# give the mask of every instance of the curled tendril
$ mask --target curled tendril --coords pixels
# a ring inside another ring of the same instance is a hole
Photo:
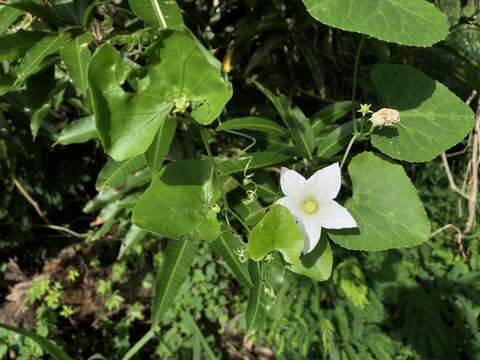
[[[264,293],[268,296],[275,300],[277,299],[275,292],[272,287],[266,284],[264,287]]]
[[[248,261],[248,253],[246,249],[241,249],[239,248],[235,250],[235,251],[238,257],[240,262],[243,263],[247,261]]]

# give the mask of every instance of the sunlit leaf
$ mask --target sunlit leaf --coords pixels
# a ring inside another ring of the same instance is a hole
[[[72,80],[81,94],[85,95],[88,87],[88,65],[91,58],[91,54],[88,46],[93,40],[91,33],[85,33],[78,36],[67,44],[61,51],[61,56]]]
[[[393,158],[415,162],[431,160],[446,150],[463,140],[473,127],[474,121],[474,115],[471,109],[460,99],[442,84],[428,77],[420,71],[405,65],[382,64],[372,70],[371,77],[373,81],[384,106],[400,111],[400,122],[393,127],[376,128],[372,136],[372,144],[384,153]]]
[[[72,144],[83,143],[95,138],[98,138],[98,133],[95,126],[94,118],[92,116],[88,116],[73,121],[65,126],[61,133],[57,136],[56,140],[56,144],[67,145]]]
[[[430,225],[424,208],[418,196],[415,188],[401,166],[370,152],[364,152],[354,157],[350,163],[348,169],[353,185],[353,197],[347,201],[345,205],[358,224],[358,229],[329,230],[329,237],[342,247],[355,250],[375,251],[419,245],[426,240],[430,233]]]
[[[114,188],[125,183],[129,177],[133,176],[137,172],[146,166],[147,164],[144,154],[124,161],[118,162],[113,160],[109,160],[101,170],[97,177],[96,186],[96,190],[103,191],[109,188]]]
[[[42,67],[42,61],[48,56],[58,51],[69,39],[69,34],[65,32],[61,32],[44,37],[27,51],[17,70],[17,78],[14,85],[20,84],[31,75],[39,71]]]
[[[274,251],[280,252],[286,261],[290,263],[297,262],[304,247],[304,238],[298,225],[288,209],[280,205],[274,205],[265,216],[263,220],[254,227],[249,236],[248,243],[248,253],[251,258],[256,261],[263,260],[265,256]]]
[[[136,225],[145,230],[160,234],[170,238],[181,239],[213,241],[220,235],[220,224],[217,219],[214,209],[214,195],[213,172],[209,162],[201,160],[179,160],[168,165],[155,175],[150,186],[141,197],[133,213],[133,220]]]
[[[448,34],[449,26],[445,15],[432,4],[424,0],[303,0],[308,11],[315,19],[328,25],[344,30],[362,33],[385,41],[408,45],[428,47],[439,41],[443,40]]]
[[[173,108],[177,111],[186,111],[190,106],[192,117],[201,124],[210,124],[221,112],[226,102],[230,99],[232,92],[230,85],[221,73],[220,63],[188,32],[168,32],[148,50],[151,64],[148,68],[147,74],[139,84],[142,90],[135,93],[125,92],[120,83],[124,77],[117,74],[129,67],[111,44],[105,44],[99,48],[91,61],[89,69],[89,80],[95,113],[96,125],[105,150],[116,160],[123,160],[145,152],[153,141],[158,130]]]
[[[150,26],[161,29],[174,29],[178,30],[184,27],[181,11],[175,0],[129,0],[130,6],[137,16],[144,20],[147,25]]]

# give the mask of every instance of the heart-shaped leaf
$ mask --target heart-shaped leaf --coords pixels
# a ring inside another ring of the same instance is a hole
[[[372,70],[370,75],[385,107],[396,109],[400,112],[400,122],[393,127],[376,128],[373,133],[371,141],[374,146],[392,158],[414,162],[428,161],[436,157],[443,151],[459,143],[469,132],[472,128],[474,123],[474,114],[468,106],[442,84],[432,79],[413,67],[404,65],[382,64]]]
[[[125,78],[130,71],[129,66],[121,57],[120,53],[110,44],[102,45],[93,57],[89,67],[89,80],[95,114],[96,125],[104,148],[115,160],[120,161],[145,152],[152,142],[159,128],[171,111],[183,112],[191,109],[191,116],[201,124],[209,124],[219,115],[232,94],[231,86],[221,73],[221,64],[188,32],[175,31],[163,33],[161,39],[149,48],[150,65],[144,78],[136,81],[137,92],[128,92],[123,89],[120,80]]]
[[[309,13],[317,20],[330,26],[349,31],[362,33],[385,41],[408,45],[428,47],[439,41],[443,40],[448,34],[449,26],[445,15],[432,4],[424,0],[303,0]]]
[[[304,247],[304,239],[300,229],[295,220],[288,209],[280,205],[274,205],[261,221],[254,228],[250,234],[248,242],[248,251],[250,258],[256,261],[262,260],[265,256],[274,251],[279,251],[287,262],[294,263],[298,260]]]
[[[220,234],[220,224],[216,218],[216,212],[212,209],[214,205],[214,190],[211,165],[208,161],[196,160],[181,160],[170,164],[157,173],[150,186],[143,194],[133,212],[133,220],[136,225],[143,229],[163,235],[169,238],[214,241]]]
[[[320,240],[314,250],[307,254],[302,254],[300,258],[295,263],[288,267],[289,270],[295,273],[309,277],[317,281],[324,281],[330,278],[332,270],[333,258],[331,248],[325,231],[323,232]]]
[[[339,245],[346,248],[356,250],[376,251],[418,245],[425,241],[430,233],[431,228],[424,208],[413,185],[401,166],[370,152],[364,152],[354,157],[349,165],[348,169],[353,185],[353,197],[346,202],[345,206],[350,212],[358,224],[357,229],[332,230],[328,231],[330,238]]]

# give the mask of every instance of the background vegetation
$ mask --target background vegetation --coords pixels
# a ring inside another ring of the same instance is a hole
[[[82,75],[68,66],[71,53],[88,59],[96,47],[109,40],[133,62],[146,63],[144,51],[156,36],[133,11],[127,1],[80,1],[21,1],[13,8],[0,1],[0,136],[0,321],[26,329],[53,340],[75,359],[121,359],[150,329],[150,314],[156,271],[165,259],[166,240],[137,228],[130,220],[133,206],[151,179],[142,165],[133,163],[115,179],[110,174],[119,168],[104,169],[109,160],[97,141]],[[476,127],[464,141],[431,162],[404,165],[424,204],[434,232],[422,246],[381,252],[348,251],[332,243],[334,254],[333,274],[329,280],[321,283],[286,271],[273,260],[269,279],[276,298],[267,308],[262,326],[245,339],[244,315],[248,296],[218,253],[202,242],[175,303],[166,313],[155,336],[133,356],[139,359],[177,358],[382,359],[480,359],[480,259],[479,250],[480,228],[476,225],[479,154],[478,93],[480,89],[480,3],[475,0],[433,0],[448,17],[450,33],[447,39],[429,48],[406,47],[367,38],[360,58],[357,99],[364,103],[374,102],[368,72],[376,62],[410,63],[446,85],[477,112]],[[352,107],[351,96],[356,50],[361,35],[326,26],[312,19],[301,1],[279,0],[234,0],[224,1],[180,0],[184,23],[220,61],[234,88],[233,98],[226,105],[221,118],[232,118],[256,113],[271,119],[278,118],[276,110],[255,84],[255,80],[277,94],[283,94],[312,120],[327,105],[337,104],[336,122],[349,118]],[[43,359],[47,354],[35,341],[6,330],[0,330],[0,359]],[[205,151],[197,129],[180,125],[166,159],[200,157]],[[250,145],[252,137],[219,135],[210,144],[216,156],[236,155]],[[230,204],[250,227],[264,214],[258,201],[242,202],[248,182]],[[255,176],[256,190],[268,199],[279,187],[261,172]],[[40,60],[28,50],[46,36],[56,36],[59,44],[45,51]],[[329,158],[340,161],[351,133],[334,138],[341,148]],[[267,148],[272,140],[256,135],[257,146]],[[351,151],[362,151],[369,146],[359,142]],[[265,171],[276,176],[278,166]]]

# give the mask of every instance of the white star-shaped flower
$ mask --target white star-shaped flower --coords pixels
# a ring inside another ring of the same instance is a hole
[[[322,227],[329,229],[353,228],[357,227],[356,221],[346,209],[333,200],[338,195],[341,185],[341,175],[339,165],[340,164],[336,163],[315,172],[308,180],[295,171],[282,167],[281,172],[280,181],[281,189],[285,196],[277,201],[277,203],[284,206],[289,209],[298,222],[304,236],[305,243],[303,252],[306,254],[312,251],[319,241]]]

